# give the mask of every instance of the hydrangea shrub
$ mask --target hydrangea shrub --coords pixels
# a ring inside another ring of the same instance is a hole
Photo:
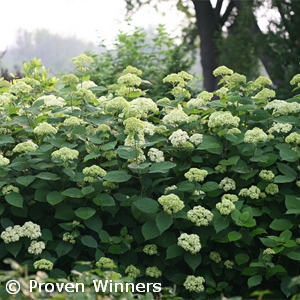
[[[284,100],[273,100],[275,92],[261,92],[271,88],[269,79],[264,76],[248,83],[245,77],[223,66],[216,69],[213,74],[220,77],[220,88],[213,93],[203,92],[191,99],[188,86],[192,76],[184,72],[168,75],[164,80],[170,91],[155,101],[138,92],[133,99],[132,94],[140,88],[143,74],[137,69],[128,66],[110,91],[91,82],[88,74],[91,58],[85,55],[73,59],[78,75],[68,74],[58,79],[49,77],[38,59],[24,64],[24,78],[12,82],[0,81],[1,123],[0,149],[1,229],[0,258],[12,257],[33,272],[36,268],[46,270],[52,278],[67,277],[72,270],[84,271],[87,266],[79,261],[91,262],[95,268],[109,268],[116,271],[114,277],[127,276],[137,282],[161,282],[163,286],[177,285],[176,292],[184,298],[203,299],[234,295],[249,298],[252,292],[270,290],[273,298],[289,297],[297,292],[297,285],[290,285],[292,278],[298,276],[300,263],[300,247],[299,224],[300,204],[299,148],[300,142],[299,114],[300,108],[300,96]],[[295,76],[290,83],[300,85],[299,77]]]

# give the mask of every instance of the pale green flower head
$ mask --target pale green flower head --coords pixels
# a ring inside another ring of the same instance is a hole
[[[176,195],[172,193],[168,195],[164,195],[158,198],[158,202],[162,205],[165,212],[169,214],[174,214],[183,209],[184,207],[184,202]]]
[[[26,153],[36,151],[36,150],[38,146],[34,143],[31,141],[28,141],[17,144],[12,151],[15,153]]]
[[[187,216],[188,218],[191,222],[195,223],[196,226],[208,226],[212,220],[213,218],[213,214],[208,210],[201,206],[195,206],[192,210],[188,211]]]
[[[294,76],[290,82],[291,86],[292,85],[298,84],[296,85],[300,86],[300,74],[298,74]]]
[[[185,178],[186,178],[191,182],[195,182],[193,181],[199,182],[203,182],[205,178],[208,174],[209,173],[205,170],[203,170],[196,168],[191,168],[189,171],[184,174]]]
[[[138,97],[140,98],[133,99],[130,103],[130,105],[123,110],[125,116],[128,117],[132,117],[143,118],[147,117],[150,113],[155,113],[159,111],[159,110],[156,104],[152,99],[144,97]]]
[[[203,139],[203,134],[200,134],[196,133],[194,134],[189,138],[190,142],[191,142],[195,145],[197,146],[202,143]]]
[[[213,71],[213,74],[215,77],[220,76],[231,75],[233,74],[233,70],[230,69],[225,66],[221,66],[217,68]]]
[[[39,97],[37,100],[43,99],[46,107],[50,107],[54,106],[62,107],[66,105],[66,101],[61,97],[57,97],[53,95],[44,95],[46,96]]]
[[[129,107],[130,105],[130,103],[124,98],[120,96],[114,98],[110,100],[108,100],[105,104],[105,109],[108,111],[121,111],[125,108]]]
[[[220,214],[225,215],[229,215],[234,209],[235,211],[235,206],[233,202],[230,200],[226,199],[222,199],[221,202],[220,202],[216,204],[216,208],[219,210]]]
[[[273,116],[295,114],[300,112],[300,104],[296,102],[287,102],[283,100],[274,100],[270,102],[263,108],[266,110],[273,110],[272,116],[273,114]]]
[[[162,118],[162,123],[168,125],[173,125],[180,124],[184,122],[188,122],[189,120],[189,116],[180,108],[176,108],[178,109],[174,109]]]
[[[259,199],[261,194],[261,190],[256,186],[252,185],[251,187],[247,189],[248,188],[244,188],[240,190],[239,195],[242,196],[250,197],[252,199]]]
[[[26,221],[22,227],[21,226],[22,232],[22,236],[28,237],[28,238],[32,239],[36,239],[42,235],[40,226],[39,225],[34,223],[30,221],[27,222]]]
[[[261,129],[257,127],[254,128],[250,130],[247,130],[244,136],[244,142],[249,143],[256,144],[260,142],[264,142],[268,140],[268,135]]]
[[[96,178],[97,177],[101,177],[101,178],[105,176],[107,172],[99,166],[95,165],[93,165],[89,167],[85,167],[82,172],[85,176],[86,175]]]
[[[192,234],[182,233],[178,239],[178,246],[182,247],[185,250],[191,253],[191,254],[195,254],[199,252],[201,248],[200,237],[196,234]]]
[[[95,82],[89,80],[87,81],[83,81],[83,82],[78,84],[76,87],[78,90],[82,88],[83,89],[88,89],[93,87],[97,87],[97,84],[96,86]]]
[[[174,73],[168,75],[164,78],[163,79],[163,83],[164,83],[168,82],[174,84],[172,85],[176,84],[180,84],[184,86],[186,84],[184,78],[178,74]]]
[[[279,192],[279,189],[277,184],[271,183],[265,188],[265,191],[267,194],[274,195]]]
[[[73,74],[66,74],[68,75],[63,75],[61,78],[62,82],[67,85],[74,85],[78,83],[79,82],[79,78]]]
[[[238,201],[238,197],[234,194],[224,194],[221,198],[221,200],[226,200],[224,199],[231,201],[231,202],[235,202]]]
[[[233,269],[234,264],[235,263],[229,260],[227,260],[224,262],[224,266],[228,269]]]
[[[225,191],[234,190],[236,189],[236,185],[234,180],[230,178],[226,177],[224,178],[223,178],[219,184],[219,188],[224,190]]]
[[[130,134],[139,133],[143,132],[145,128],[145,122],[142,121],[137,118],[133,117],[131,117],[129,118],[124,120],[123,125],[124,123],[125,127],[124,133]]]
[[[160,162],[164,161],[164,156],[163,152],[155,148],[150,148],[148,152],[148,156],[151,161],[154,162]]]
[[[125,270],[125,273],[129,276],[133,278],[135,278],[140,274],[140,270],[133,265],[129,265]]]
[[[270,85],[272,85],[272,81],[268,78],[264,76],[259,76],[255,81],[255,83],[261,86]]]
[[[145,253],[151,256],[152,255],[154,255],[158,253],[157,249],[157,245],[153,244],[148,244],[144,246],[143,251]]]
[[[0,155],[0,167],[7,166],[9,163],[10,165],[10,160],[2,155],[1,153]]]
[[[35,269],[41,270],[45,270],[50,271],[53,269],[53,263],[50,261],[46,259],[39,259],[41,260],[35,261],[33,265]]]
[[[110,132],[111,130],[111,129],[108,125],[104,124],[100,124],[97,128],[97,131],[104,132]]]
[[[122,73],[125,74],[131,73],[132,74],[141,75],[143,72],[137,68],[136,67],[128,66],[127,66]]]
[[[63,240],[65,242],[67,242],[71,244],[75,244],[75,242],[76,242],[74,237],[71,233],[67,232],[66,231],[63,235],[62,241]]]
[[[1,234],[1,238],[4,242],[6,244],[13,242],[15,242],[19,240],[22,235],[20,233],[20,226],[13,226],[15,227],[8,226]]]
[[[34,129],[33,132],[38,135],[42,136],[44,135],[55,134],[57,133],[57,129],[50,124],[46,122],[41,122],[43,123],[39,123]]]
[[[169,186],[165,188],[164,193],[165,194],[167,194],[169,192],[177,189],[177,186],[175,185],[171,185],[173,186]],[[299,182],[300,184],[300,181]]]
[[[275,254],[275,251],[274,250],[270,248],[266,248],[263,252],[264,255],[271,255]]]
[[[275,177],[275,175],[272,171],[266,170],[262,170],[261,172],[260,170],[259,177],[262,179],[266,181],[273,181],[274,177]]]
[[[193,275],[188,275],[183,285],[184,286],[186,290],[193,292],[199,293],[204,291],[205,287],[204,289],[203,283],[205,282],[205,279],[201,276],[197,276],[197,277]]]
[[[151,123],[147,122],[145,122],[144,134],[146,134],[152,136],[155,134],[156,130],[156,126]]]
[[[42,253],[42,252],[45,248],[45,243],[41,241],[39,242],[38,242],[34,240],[35,241],[31,241],[30,246],[28,248],[28,253],[35,255],[38,255]]]
[[[90,90],[86,88],[82,87],[77,87],[77,92],[76,90],[75,94],[77,97],[86,101],[95,100],[97,99],[93,92]]]
[[[142,82],[142,79],[135,74],[129,73],[128,73],[119,77],[117,81],[120,84],[131,87],[135,86],[139,86]]]
[[[63,123],[64,126],[76,127],[77,126],[84,124],[84,121],[75,116],[71,116],[71,117],[66,118]]]
[[[27,94],[31,92],[33,88],[31,86],[27,84],[23,81],[18,81],[12,85],[11,86],[9,89],[9,92],[13,94]]]
[[[101,257],[96,263],[96,267],[101,268],[109,268],[111,269],[115,267],[115,265],[112,259],[104,257]]]
[[[268,131],[269,134],[273,134],[274,132],[281,133],[287,133],[292,130],[293,126],[292,124],[286,123],[278,123],[274,122],[270,129]]]
[[[217,165],[215,168],[216,171],[222,174],[226,172],[227,170],[226,166],[224,165]]]
[[[286,144],[287,143],[299,145],[300,143],[300,134],[296,132],[292,132],[292,133],[288,135],[285,139]]]
[[[223,86],[224,87],[222,87],[215,91],[216,95],[220,98],[222,98],[226,96],[229,90],[229,89]]]
[[[78,71],[83,73],[87,71],[88,70],[88,66],[93,62],[93,58],[84,54],[80,54],[80,55],[71,59],[72,62],[77,70]]]
[[[199,98],[194,98],[190,99],[186,104],[186,107],[189,108],[193,108],[200,109],[205,107],[206,106],[206,102],[203,99]]]
[[[204,100],[205,104],[206,103],[212,99],[213,95],[213,93],[205,91],[203,91],[197,96],[197,98]]]
[[[240,118],[236,116],[234,116],[228,111],[222,112],[224,111],[217,111],[215,112],[214,112],[210,115],[208,123],[208,127],[212,128],[223,127],[237,127],[239,126]]]
[[[169,138],[169,139],[174,147],[180,147],[186,142],[189,140],[189,136],[188,136],[187,132],[180,129],[179,129],[174,132],[173,132]]]
[[[51,155],[52,158],[59,159],[65,162],[71,160],[77,159],[79,155],[79,153],[77,150],[71,149],[67,147],[64,147],[60,149],[53,152]]]
[[[209,257],[210,259],[217,263],[218,263],[222,260],[220,254],[218,252],[212,251],[211,253],[210,251]]]
[[[263,101],[265,101],[271,98],[275,97],[276,94],[275,91],[267,88],[263,88],[261,91],[256,94],[253,98],[256,99]]]
[[[0,109],[3,110],[5,109],[5,107],[9,106],[11,102],[11,99],[8,97],[4,95],[0,95]]]
[[[158,278],[162,276],[162,272],[156,267],[147,267],[145,272],[147,276],[153,277],[154,278]]]
[[[237,128],[230,128],[227,132],[227,134],[231,134],[234,135],[239,134],[242,132]]]
[[[228,82],[232,84],[241,84],[246,83],[247,79],[246,81],[246,76],[242,75],[238,73],[234,73],[228,78]]]

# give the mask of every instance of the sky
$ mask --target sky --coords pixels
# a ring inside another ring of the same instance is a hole
[[[113,39],[120,30],[124,30],[127,24],[124,20],[125,16],[125,0],[115,0],[111,1],[105,0],[15,0],[2,0],[1,7],[0,30],[0,51],[2,51],[14,43],[17,30],[21,28],[30,32],[38,28],[46,28],[52,33],[59,33],[62,35],[71,35],[87,41],[91,41],[96,44],[103,39],[108,40]],[[178,12],[173,1],[160,3],[160,11],[166,15],[159,14],[149,7],[146,7],[133,16],[132,26],[145,26],[146,28],[150,25],[155,26],[163,22],[170,31],[174,31],[174,28],[178,28],[178,25],[183,16]]]

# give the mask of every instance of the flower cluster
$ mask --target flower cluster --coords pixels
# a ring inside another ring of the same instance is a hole
[[[178,246],[182,247],[184,250],[188,251],[192,254],[195,254],[200,251],[201,247],[200,239],[198,235],[196,234],[192,234],[182,233],[178,239]]]
[[[127,119],[122,123],[126,126],[125,127],[124,133],[130,134],[139,133],[143,132],[143,131],[145,128],[145,122],[142,121],[137,118],[133,117],[131,117]]]
[[[67,147],[64,147],[60,149],[55,151],[51,154],[51,157],[55,159],[59,159],[65,162],[71,160],[77,159],[79,155],[79,152],[76,150],[71,149]]]
[[[236,72],[234,73],[228,78],[228,82],[231,84],[242,84],[247,82],[245,81],[247,81],[245,76],[240,74]]]
[[[180,129],[179,129],[175,131],[170,135],[169,139],[174,147],[180,147],[186,142],[189,140],[189,136],[188,136],[187,132]]]
[[[288,135],[285,139],[285,141],[286,143],[297,144],[297,145],[300,144],[300,134],[296,132],[292,132],[292,133]]]
[[[151,124],[153,123],[145,122],[144,134],[146,134],[150,136],[153,136],[155,134],[156,130],[156,129],[155,125]]]
[[[178,189],[177,188],[177,186],[175,185],[171,185],[173,186],[169,186],[165,188],[164,193],[165,194],[166,194],[170,191]],[[299,182],[300,184],[300,181]]]
[[[79,82],[79,78],[73,74],[66,74],[62,76],[61,79],[62,82],[67,85],[74,85]]]
[[[89,81],[84,81],[81,83],[80,83],[75,87],[78,89],[87,89],[98,86],[95,83],[95,82],[88,80]]]
[[[96,263],[96,267],[101,268],[114,268],[115,266],[113,260],[109,258],[103,257],[101,257]]]
[[[169,125],[173,125],[180,124],[184,122],[188,122],[189,120],[189,116],[183,111],[181,107],[178,108],[173,110],[163,117],[162,122],[164,124]]]
[[[271,183],[267,185],[265,189],[265,192],[268,194],[273,195],[279,192],[279,189],[277,184]]]
[[[227,132],[227,134],[233,134],[231,135],[239,134],[242,132],[237,128],[230,128]]]
[[[194,108],[198,109],[202,108],[206,106],[206,101],[201,98],[197,97],[198,98],[193,98],[188,101],[186,105],[187,108]]]
[[[203,170],[196,168],[191,168],[189,171],[184,174],[185,178],[186,178],[191,182],[195,181],[198,182],[203,182],[205,178],[208,174],[209,173],[205,170]]]
[[[287,102],[283,100],[273,100],[266,105],[264,109],[267,110],[273,110],[273,115],[283,115],[294,114],[299,113],[300,109],[300,104],[296,102]]]
[[[257,144],[257,143],[266,141],[268,139],[268,135],[261,129],[257,127],[256,127],[251,130],[247,130],[245,133],[244,138],[244,142],[248,143]]]
[[[71,116],[71,117],[66,118],[63,123],[64,126],[68,126],[73,127],[78,126],[85,123],[84,122],[84,121],[75,116]]]
[[[154,162],[160,162],[164,161],[164,156],[163,152],[155,148],[150,148],[148,152],[148,156],[151,161]]]
[[[145,271],[146,275],[154,278],[160,278],[158,277],[162,276],[162,272],[156,267],[147,267]]]
[[[46,107],[50,107],[55,106],[62,107],[66,105],[66,101],[62,98],[61,97],[57,97],[54,95],[46,95],[37,99],[37,101],[42,99],[43,100]]]
[[[225,199],[221,199],[221,202],[220,202],[216,204],[216,208],[220,211],[220,214],[225,215],[229,215],[234,209],[235,211],[235,206],[231,200]]]
[[[28,253],[32,254],[37,255],[41,254],[42,252],[45,248],[45,243],[41,241],[39,242],[38,242],[34,240],[34,241],[31,242],[29,247],[28,248]]]
[[[234,265],[234,262],[230,261],[231,260],[227,260],[224,262],[224,266],[228,269],[232,269]]]
[[[189,138],[190,142],[191,142],[195,145],[197,146],[202,143],[203,139],[203,134],[196,133],[194,134]]]
[[[231,114],[232,113],[228,111],[222,112],[224,111],[216,111],[211,114],[209,118],[208,125],[209,128],[226,127],[230,127],[230,126],[234,127],[238,127],[239,126],[240,118]]]
[[[264,255],[274,255],[275,253],[275,251],[274,250],[270,248],[266,248],[263,252]]]
[[[42,136],[44,135],[55,134],[57,133],[57,129],[52,126],[53,125],[46,123],[48,122],[41,122],[43,123],[39,123],[34,129],[33,132],[38,135]]]
[[[144,246],[143,251],[145,253],[149,255],[154,255],[158,253],[157,250],[157,245],[153,244],[148,244]]]
[[[186,290],[193,292],[199,293],[204,291],[204,287],[203,284],[205,281],[205,279],[201,276],[188,275],[184,283],[183,284]]]
[[[71,244],[75,244],[75,242],[76,242],[74,237],[71,233],[67,232],[66,231],[63,235],[62,241],[63,240],[65,242],[67,242]]]
[[[263,76],[259,76],[255,81],[255,83],[261,86],[270,85],[272,84],[272,81],[267,77]]]
[[[233,70],[230,69],[225,66],[221,66],[217,68],[213,71],[213,74],[215,77],[220,76],[231,75],[233,74]]]
[[[130,117],[143,118],[148,116],[150,112],[153,113],[158,112],[158,108],[156,104],[152,99],[143,97],[139,97],[131,101],[129,106],[123,110],[124,114],[126,117]]]
[[[220,254],[218,252],[212,251],[211,253],[210,251],[209,257],[210,259],[217,263],[218,263],[222,260]]]
[[[25,153],[32,152],[36,150],[38,146],[34,143],[31,141],[28,141],[17,144],[12,151],[15,153]]]
[[[94,181],[97,177],[101,177],[101,178],[105,176],[107,172],[103,169],[100,167],[96,165],[93,165],[89,167],[85,167],[82,172],[85,176],[86,175],[88,176],[84,177],[84,181],[90,182],[94,182]]]
[[[261,194],[261,190],[256,186],[252,185],[251,187],[247,189],[248,188],[244,188],[240,190],[239,195],[241,196],[250,197],[252,199],[259,199],[259,198]]]
[[[138,86],[142,83],[142,79],[135,74],[130,73],[126,73],[118,78],[117,82],[122,85],[133,87],[134,86]]]
[[[276,97],[274,96],[276,95],[275,91],[272,90],[267,88],[263,88],[261,91],[256,94],[253,98],[258,100],[261,101],[266,101],[270,98]]]
[[[270,129],[268,131],[269,134],[272,134],[273,132],[282,133],[286,133],[292,130],[293,126],[291,124],[287,123],[274,123]]]
[[[133,265],[129,265],[125,270],[125,273],[129,276],[133,278],[135,278],[140,274],[140,270]]]
[[[296,85],[300,86],[300,74],[296,74],[292,79],[290,82],[291,86],[292,85],[298,84]]]
[[[142,71],[135,67],[129,66],[127,66],[123,71],[122,73],[125,74],[130,73],[140,75],[143,73]]]
[[[30,93],[30,92],[33,88],[29,85],[22,81],[17,81],[15,84],[11,85],[10,89],[9,87],[9,92],[13,94],[26,94]]]
[[[0,156],[0,167],[8,165],[10,162],[10,160],[2,155],[1,153]]]
[[[219,184],[219,188],[224,190],[225,191],[234,190],[236,189],[236,185],[234,180],[227,177],[226,177],[224,178],[223,178]]]
[[[273,181],[273,180],[275,176],[273,172],[271,171],[266,170],[262,170],[261,172],[260,170],[259,177],[262,179],[266,181]]]
[[[19,188],[14,186],[10,184],[8,185],[3,186],[1,191],[3,195],[7,195],[11,193],[12,192],[19,193]]]
[[[105,103],[105,109],[108,111],[122,111],[124,108],[129,107],[130,104],[129,103],[126,99],[120,96],[118,96],[106,102]]]
[[[164,211],[168,213],[168,214],[172,214],[176,213],[182,209],[184,208],[184,202],[176,195],[172,193],[168,195],[164,195],[158,198],[158,202],[163,206]]]
[[[201,206],[195,206],[192,210],[188,211],[187,214],[188,219],[194,223],[195,223],[196,226],[208,226],[210,222],[211,222],[213,218],[213,214],[208,210]]]
[[[224,194],[221,198],[221,200],[226,200],[224,199],[231,201],[231,202],[235,202],[238,201],[238,197],[236,195],[232,194]]]
[[[51,271],[53,268],[53,263],[50,261],[46,259],[41,259],[37,261],[35,261],[33,265],[35,269],[42,270],[46,270]]]
[[[71,59],[75,67],[79,72],[83,73],[88,70],[88,65],[93,62],[93,58],[84,54],[80,54],[80,55]]]

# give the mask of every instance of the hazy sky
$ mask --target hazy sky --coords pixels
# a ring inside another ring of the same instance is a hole
[[[125,28],[127,24],[124,22],[125,12],[125,0],[115,0],[111,1],[105,0],[16,0],[2,0],[1,7],[0,30],[0,51],[5,49],[9,45],[13,43],[18,29],[21,28],[31,31],[37,28],[47,28],[53,33],[60,33],[64,35],[71,35],[83,39],[97,43],[100,39],[107,39],[115,37],[117,32]],[[163,22],[170,30],[178,28],[182,15],[178,14],[175,4],[176,1],[168,1],[160,5],[160,11],[165,12],[165,17],[157,13],[152,8],[148,7],[139,12],[134,16],[133,25],[148,27],[148,25],[156,25]]]

